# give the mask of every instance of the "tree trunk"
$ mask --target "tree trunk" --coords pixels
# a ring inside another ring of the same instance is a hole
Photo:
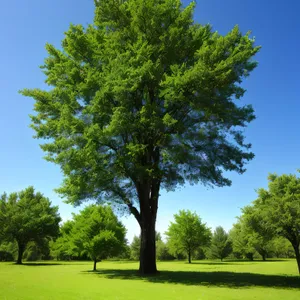
[[[137,189],[139,198],[140,206],[140,215],[137,219],[139,223],[141,230],[141,236],[140,259],[140,264],[139,271],[142,275],[153,274],[157,273],[156,260],[156,247],[155,232],[155,228],[159,190],[160,183],[154,180],[150,180],[138,185]]]
[[[188,254],[188,262],[191,263],[191,251],[189,249]]]
[[[22,259],[25,248],[25,245],[19,242],[18,243],[18,253],[17,264],[22,264]]]
[[[300,275],[300,254],[299,247],[299,243],[295,244],[293,244],[293,246],[295,253],[297,263],[298,267],[298,271]]]
[[[94,260],[93,271],[96,271],[97,269],[96,270],[97,260]]]
[[[266,254],[264,253],[260,256],[262,256],[263,261],[266,261]]]
[[[152,216],[152,218],[142,218],[141,229],[141,236],[140,259],[140,263],[139,272],[143,275],[149,274],[153,274],[157,272],[156,263],[156,252],[155,229],[155,220]]]

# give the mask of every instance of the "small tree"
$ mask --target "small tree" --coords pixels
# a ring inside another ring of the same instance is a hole
[[[58,206],[51,206],[51,202],[39,192],[35,192],[33,187],[28,187],[28,188],[18,193],[13,193],[9,195],[5,194],[2,195],[0,201],[0,225],[2,238],[8,241],[16,240],[18,247],[18,253],[17,264],[22,264],[22,257],[28,243],[33,241],[39,244],[40,243],[44,242],[44,239],[51,239],[57,237],[59,233],[59,227],[60,217],[58,213]]]
[[[221,226],[217,226],[215,230],[212,237],[211,241],[211,245],[210,252],[212,258],[217,258],[221,259],[221,261],[228,256],[232,251],[232,245],[228,234]]]
[[[180,210],[179,213],[174,215],[175,222],[170,224],[166,233],[169,247],[173,254],[180,253],[185,253],[188,258],[188,262],[191,263],[191,259],[193,254],[195,250],[201,246],[205,246],[209,243],[211,235],[210,229],[206,225],[205,223],[202,223],[201,219],[197,214],[192,212],[188,210]]]
[[[78,214],[73,216],[74,224],[71,233],[72,242],[79,253],[83,254],[85,253],[93,260],[94,264],[93,270],[95,271],[97,262],[109,257],[117,256],[125,248],[126,244],[125,236],[126,230],[122,223],[117,218],[114,214],[110,206],[89,205]]]
[[[172,260],[176,258],[171,254],[167,245],[162,240],[158,240],[156,244],[156,252],[157,260],[163,261],[166,260]]]
[[[12,261],[16,259],[18,252],[18,247],[16,242],[14,241],[12,242],[1,242],[0,247],[0,261]]]

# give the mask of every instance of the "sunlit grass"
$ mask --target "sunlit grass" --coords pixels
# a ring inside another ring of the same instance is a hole
[[[10,263],[0,263],[0,300],[5,299],[11,300],[18,299],[129,299],[243,299],[300,299],[300,278],[297,274],[297,268],[294,260],[285,260],[281,261],[259,262],[227,262],[221,263],[217,261],[200,261],[189,264],[182,262],[158,262],[158,267],[161,272],[158,276],[140,277],[137,273],[138,263],[132,262],[104,262],[98,263],[98,272],[91,272],[92,262],[52,262],[40,264],[32,263],[21,266]]]

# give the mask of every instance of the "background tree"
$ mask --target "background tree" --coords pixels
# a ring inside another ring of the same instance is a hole
[[[130,256],[132,260],[139,260],[140,254],[140,246],[141,242],[139,237],[138,236],[134,236],[131,245],[130,243],[130,247],[131,255]]]
[[[242,213],[243,213],[241,218],[244,223],[244,230],[248,237],[249,242],[256,250],[261,256],[264,261],[265,261],[268,253],[271,252],[271,241],[274,237],[274,231],[271,227],[267,225],[260,208],[252,205],[253,206],[247,206],[242,209]]]
[[[16,242],[14,241],[12,242],[1,242],[0,245],[0,261],[13,261],[17,258],[18,252],[18,247]]]
[[[170,260],[174,260],[175,258],[170,252],[168,247],[166,243],[165,244],[162,240],[158,240],[156,243],[156,249],[157,259],[161,261]]]
[[[131,254],[130,256],[132,260],[139,260],[140,256],[140,252],[141,238],[140,236],[134,236],[133,240],[130,246],[130,250]],[[155,241],[158,242],[162,242],[161,234],[159,232],[155,232]],[[157,244],[156,247],[157,249]]]
[[[299,248],[300,244],[300,178],[293,174],[279,176],[275,174],[271,174],[268,178],[269,182],[268,186],[268,190],[262,189],[258,190],[258,199],[254,201],[254,205],[261,213],[266,226],[275,231],[279,235],[289,240],[294,250],[297,262],[299,273],[300,275],[300,252]]]
[[[193,258],[194,256],[194,259],[198,260],[202,260],[206,258],[207,258],[207,247],[199,247],[199,248],[195,250],[194,254]]]
[[[32,241],[28,243],[25,252],[24,250],[23,259],[24,259],[28,261],[47,260],[50,260],[51,258],[50,253],[51,255],[50,244],[50,243],[48,239],[44,239],[38,242]]]
[[[180,210],[179,213],[174,215],[174,222],[171,222],[166,233],[168,244],[173,253],[180,252],[186,254],[188,258],[188,262],[191,263],[191,259],[194,252],[197,248],[206,246],[210,241],[211,234],[210,230],[205,223],[202,223],[201,218],[197,214],[192,212],[188,210]]]
[[[0,222],[1,234],[4,239],[8,241],[16,241],[18,246],[18,254],[17,263],[22,265],[22,257],[28,243],[33,241],[39,244],[40,243],[44,242],[44,239],[49,239],[57,237],[59,233],[59,223],[61,220],[59,215],[57,206],[51,206],[51,202],[39,192],[35,192],[33,187],[28,187],[28,188],[18,193],[13,193],[9,195],[5,194],[2,195],[0,201]]]
[[[41,148],[48,153],[46,159],[61,166],[65,179],[59,191],[71,203],[77,205],[86,200],[111,201],[126,206],[135,217],[141,228],[140,273],[156,273],[155,240],[155,227],[160,189],[173,190],[184,182],[197,183],[201,182],[222,187],[232,183],[223,175],[223,171],[245,172],[245,164],[255,156],[249,151],[250,145],[245,143],[242,128],[254,119],[253,108],[234,101],[242,97],[245,91],[240,85],[242,81],[257,65],[252,59],[259,49],[248,34],[242,35],[237,26],[225,36],[213,31],[209,25],[203,26],[194,22],[193,16],[196,0],[184,7],[180,0],[149,0],[105,1],[95,0],[95,14],[94,23],[85,29],[80,25],[72,25],[66,33],[60,50],[49,44],[45,45],[49,55],[42,69],[47,76],[46,83],[53,88],[49,90],[23,90],[21,94],[35,98],[35,115],[31,116],[32,126],[36,131],[36,137],[48,140]]]
[[[290,242],[285,238],[281,236],[277,236],[279,237],[275,237],[271,242],[271,249],[276,258],[289,258],[294,257],[294,250]]]
[[[60,226],[60,232],[59,236],[55,241],[51,241],[50,244],[50,255],[58,260],[70,260],[75,256],[79,255],[79,253],[75,251],[77,250],[77,249],[72,242],[72,234],[71,236],[72,229],[74,225],[74,221],[73,220],[69,220]]]
[[[254,257],[254,255],[256,251],[250,241],[250,237],[247,230],[246,230],[241,218],[238,218],[238,222],[234,224],[232,229],[230,230],[229,235],[230,240],[232,244],[233,253],[238,259],[240,255],[241,256],[248,259],[252,261]]]
[[[211,239],[210,254],[212,258],[219,258],[221,261],[228,256],[232,251],[232,246],[231,242],[229,238],[229,234],[220,226],[217,226],[215,230]]]
[[[125,236],[126,230],[122,223],[117,218],[114,214],[110,206],[90,205],[85,208],[78,214],[73,216],[74,223],[71,232],[72,241],[77,251],[81,254],[85,253],[93,260],[94,264],[93,270],[95,271],[97,262],[109,257],[113,257],[121,253],[124,248],[125,250],[126,243]]]

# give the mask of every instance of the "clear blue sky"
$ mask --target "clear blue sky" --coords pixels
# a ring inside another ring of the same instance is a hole
[[[259,66],[243,84],[247,91],[242,103],[252,103],[256,112],[257,118],[246,130],[247,141],[251,142],[256,157],[248,166],[248,171],[243,175],[229,174],[233,182],[232,187],[208,189],[200,185],[191,187],[187,186],[173,193],[162,192],[160,200],[157,227],[158,231],[164,232],[173,216],[180,209],[190,209],[197,212],[210,227],[223,226],[228,230],[240,212],[240,208],[254,200],[256,196],[255,189],[267,186],[267,176],[269,172],[286,173],[294,173],[300,166],[300,103],[298,93],[300,82],[299,72],[300,66],[300,25],[299,20],[300,2],[295,0],[286,1],[232,0],[199,0],[194,18],[201,23],[209,23],[222,34],[228,32],[237,23],[243,32],[251,30],[256,39],[257,44],[263,47],[255,59],[259,61]],[[65,32],[71,23],[85,25],[93,21],[93,0],[23,0],[0,1],[0,89],[1,93],[0,138],[1,142],[0,153],[0,192],[11,192],[20,190],[32,184],[51,199],[53,203],[60,206],[60,213],[64,219],[69,218],[74,209],[69,205],[63,204],[61,199],[52,190],[59,186],[62,179],[59,167],[43,160],[44,153],[39,149],[39,141],[32,139],[34,132],[29,127],[30,120],[28,116],[32,111],[34,101],[18,94],[18,90],[23,88],[44,87],[44,76],[38,67],[46,56],[44,46],[46,42],[59,46]],[[129,241],[139,231],[136,221],[131,217],[122,217],[123,222],[127,225]]]

